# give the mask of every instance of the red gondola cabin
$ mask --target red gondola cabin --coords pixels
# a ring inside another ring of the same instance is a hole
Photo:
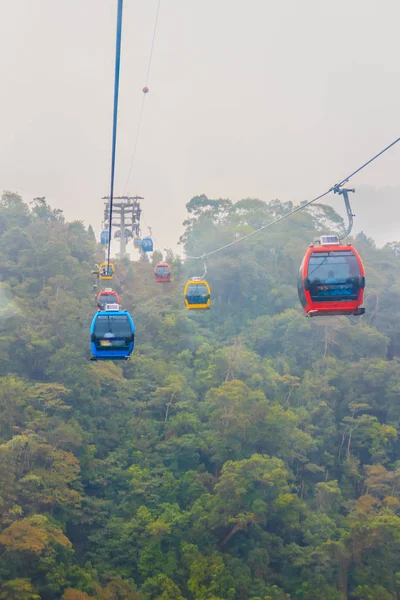
[[[365,275],[363,263],[356,249],[351,245],[342,245],[337,236],[321,236],[319,245],[311,244],[301,264],[298,277],[298,292],[301,303],[308,316],[341,315],[361,315],[365,313],[365,308],[361,308],[364,299]]]
[[[166,263],[160,263],[158,264],[157,264],[154,270],[154,276],[156,281],[162,283],[166,283],[171,281],[171,271],[170,266]]]
[[[120,299],[117,293],[110,288],[106,288],[106,289],[100,292],[97,297],[97,305],[99,310],[104,310],[107,304],[116,304],[121,305]]]

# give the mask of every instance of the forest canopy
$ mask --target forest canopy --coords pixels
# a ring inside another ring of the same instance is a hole
[[[394,600],[400,597],[400,410],[400,241],[379,249],[365,233],[351,239],[364,261],[366,272],[365,316],[307,319],[297,298],[296,277],[300,262],[310,242],[321,233],[342,231],[343,221],[331,207],[317,204],[268,230],[220,253],[208,260],[208,279],[212,292],[212,310],[197,315],[184,309],[183,288],[187,278],[199,274],[203,264],[171,254],[172,284],[157,285],[152,272],[162,253],[155,251],[152,260],[117,261],[113,285],[136,324],[135,350],[129,363],[90,362],[89,329],[96,306],[92,270],[103,254],[90,226],[67,221],[41,197],[27,204],[17,193],[5,192],[0,203],[0,600]],[[180,243],[186,255],[197,256],[237,239],[293,208],[291,203],[245,199],[237,202],[200,196],[190,199]]]

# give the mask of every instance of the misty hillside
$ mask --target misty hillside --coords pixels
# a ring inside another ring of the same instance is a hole
[[[91,271],[104,252],[81,222],[69,222],[42,198],[27,204],[16,194],[4,193],[0,205],[0,370],[0,600],[395,600],[400,598],[400,408],[400,256],[396,243],[378,249],[370,236],[376,222],[353,239],[366,267],[366,316],[355,318],[306,319],[297,297],[296,278],[300,262],[311,240],[327,226],[341,228],[342,219],[328,206],[298,213],[265,232],[214,256],[208,262],[208,279],[212,292],[212,310],[193,315],[184,309],[183,289],[186,278],[201,274],[204,265],[169,255],[173,278],[171,285],[156,285],[152,273],[162,254],[154,252],[152,261],[117,261],[113,285],[136,324],[135,350],[127,363],[90,362],[89,327],[96,308]],[[200,196],[191,199],[180,242],[187,256],[198,256],[253,230],[290,209],[291,203],[215,200]]]

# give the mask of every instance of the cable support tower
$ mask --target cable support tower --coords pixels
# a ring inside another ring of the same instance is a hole
[[[115,196],[113,199],[113,206],[112,217],[110,217],[110,196],[104,196],[104,220],[106,223],[111,218],[113,227],[118,228],[114,234],[114,238],[119,238],[119,245],[120,249],[117,258],[121,259],[129,256],[126,252],[126,245],[130,239],[136,236],[140,236],[140,223],[142,210],[139,202],[145,198],[138,196]]]

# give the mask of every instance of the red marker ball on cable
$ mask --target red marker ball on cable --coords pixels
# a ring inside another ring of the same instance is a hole
[[[142,88],[143,93],[146,94],[149,92],[149,88],[146,86]]]

